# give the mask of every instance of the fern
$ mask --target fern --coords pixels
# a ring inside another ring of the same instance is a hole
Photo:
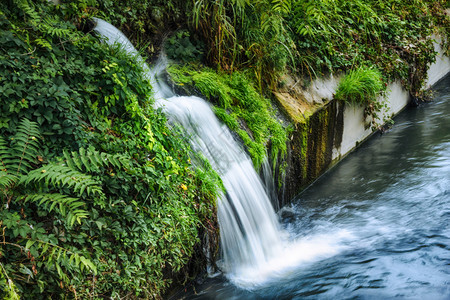
[[[30,165],[35,162],[38,152],[40,144],[39,141],[41,137],[37,124],[26,119],[22,119],[18,126],[16,135],[11,139],[11,143],[9,147],[4,139],[0,138],[0,159],[1,165],[4,171],[10,174],[22,175],[27,173],[32,166]]]
[[[65,225],[70,228],[76,223],[81,224],[82,220],[89,217],[84,199],[91,197],[103,204],[105,197],[101,187],[101,182],[85,172],[100,172],[104,168],[126,168],[130,166],[131,159],[120,154],[112,155],[90,149],[86,150],[82,148],[77,152],[63,151],[64,159],[41,166],[37,158],[39,154],[41,136],[37,123],[22,118],[17,128],[16,133],[8,139],[0,136],[0,201],[0,232],[3,236],[3,241],[0,245],[0,254],[3,246],[14,246],[20,248],[20,253],[25,253],[35,269],[34,261],[40,261],[50,270],[54,270],[65,284],[70,284],[69,272],[77,269],[82,272],[86,270],[96,275],[97,271],[92,261],[80,254],[57,245],[43,228],[26,219],[25,215],[13,210],[19,207],[24,207],[26,203],[34,203],[41,211],[56,212],[65,218]],[[13,265],[17,267],[22,266],[22,261],[9,262],[9,268]],[[14,281],[7,279],[10,286],[10,293],[14,292]],[[68,190],[75,196],[67,195],[60,193]],[[3,272],[0,277],[0,283],[7,274]],[[37,225],[35,230],[32,225]]]
[[[51,265],[53,263],[57,270],[58,274],[65,282],[69,282],[67,275],[63,272],[61,266],[74,266],[78,268],[82,271],[85,269],[89,271],[92,271],[95,276],[97,273],[97,268],[90,260],[83,256],[79,254],[54,244],[47,242],[39,240],[35,240],[29,239],[25,246],[25,252],[27,252],[34,246],[41,251],[40,252],[39,256],[47,261],[47,264]]]
[[[35,239],[28,239],[25,246],[14,243],[7,242],[3,242],[4,245],[13,246],[19,248],[21,253],[25,254],[34,261],[35,261],[37,257],[33,257],[33,253],[38,253],[38,258],[45,262],[45,266],[48,270],[53,267],[55,268],[61,280],[66,284],[70,284],[70,280],[63,268],[67,269],[76,268],[80,269],[82,271],[86,270],[96,275],[98,270],[91,260],[80,254],[49,242]],[[9,299],[20,299],[13,281],[9,278],[3,265],[0,263],[1,268],[0,271],[0,281],[6,277],[9,286],[6,290],[9,294]],[[26,267],[21,264],[22,269]],[[10,297],[14,295],[17,297]]]
[[[47,187],[51,186],[60,188],[65,187],[69,187],[81,197],[86,190],[88,196],[98,196],[103,197],[104,195],[101,189],[101,182],[94,180],[92,176],[85,174],[59,163],[51,163],[38,169],[32,171],[25,177],[21,178],[21,183],[27,185],[33,182],[38,183],[42,183]]]
[[[39,152],[39,141],[41,137],[37,124],[23,118],[18,126],[16,134],[12,137],[10,145],[2,138],[0,138],[0,199],[7,201],[7,207],[15,196],[16,201],[33,202],[50,212],[56,210],[65,218],[70,227],[76,222],[81,223],[81,220],[87,217],[88,213],[83,209],[84,203],[80,198],[93,197],[98,204],[102,204],[105,196],[101,188],[101,182],[85,172],[99,172],[101,168],[111,167],[120,168],[129,168],[131,164],[131,159],[119,154],[114,155],[100,152],[93,149],[80,148],[78,152],[63,151],[64,161],[52,162],[32,170]],[[66,196],[52,191],[65,189],[71,190],[78,198]],[[28,190],[32,192],[23,192]]]
[[[27,202],[28,201],[37,203],[39,206],[44,207],[50,212],[53,211],[56,206],[58,206],[60,214],[67,218],[66,219],[67,223],[72,227],[76,220],[80,224],[82,219],[87,218],[88,214],[87,210],[80,209],[80,207],[84,206],[84,202],[82,202],[77,198],[67,196],[62,194],[54,193],[40,193],[38,194],[29,194],[22,198],[23,202]]]
[[[3,137],[0,137],[0,170],[6,172],[7,168],[5,161],[9,156],[9,149],[7,144]]]
[[[26,16],[30,19],[30,23],[45,37],[36,37],[34,40],[35,43],[43,48],[52,49],[52,43],[44,36],[56,37],[60,39],[63,39],[75,41],[80,39],[79,34],[75,31],[69,28],[61,28],[63,23],[55,16],[43,18],[39,12],[26,0],[14,0],[17,7],[24,12]]]
[[[27,0],[14,0],[14,1],[18,8],[19,8],[30,18],[32,23],[36,23],[40,21],[40,16],[38,12],[29,4]]]
[[[22,119],[18,126],[17,131],[11,143],[12,152],[16,154],[14,162],[13,169],[16,170],[17,174],[26,174],[31,167],[31,164],[36,161],[36,160],[40,145],[39,140],[41,139],[41,135],[38,128],[37,123],[32,122],[27,119]]]
[[[46,48],[50,50],[52,50],[53,49],[50,43],[45,39],[37,38],[35,41],[37,45],[42,46],[40,47]]]
[[[81,220],[87,216],[87,212],[79,208],[85,203],[78,199],[65,196],[57,193],[38,194],[28,191],[33,188],[30,183],[35,183],[34,189],[42,190],[43,188],[50,189],[66,187],[70,188],[81,197],[85,191],[89,195],[96,195],[101,198],[104,197],[98,182],[93,180],[91,176],[83,174],[78,171],[53,163],[43,167],[30,171],[34,167],[38,157],[41,136],[37,124],[26,119],[22,119],[17,127],[16,134],[12,137],[9,145],[3,138],[0,138],[0,163],[1,167],[0,176],[0,199],[6,202],[7,209],[11,201],[32,201],[51,211],[57,206],[62,216],[67,218],[68,223],[71,227],[75,221],[81,222]]]
[[[3,199],[3,197],[8,197],[8,195],[7,191],[13,187],[17,182],[19,179],[19,177],[15,175],[11,174],[8,174],[8,173],[4,171],[0,171],[0,189],[2,192],[0,195],[0,199]]]
[[[131,161],[128,157],[118,154],[113,155],[105,153],[100,152],[92,149],[85,150],[84,148],[80,148],[78,152],[73,152],[63,151],[65,162],[69,168],[83,172],[85,171],[89,172],[94,171],[98,171],[102,167],[106,167],[110,165],[119,168],[123,167],[125,168],[130,167]]]
[[[291,10],[291,0],[273,0],[271,1],[272,5],[272,10],[276,12],[279,12],[285,14],[289,14]]]

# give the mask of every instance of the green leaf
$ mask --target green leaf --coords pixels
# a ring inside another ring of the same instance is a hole
[[[32,247],[35,243],[35,242],[34,240],[28,240],[25,246],[26,249],[31,249],[31,245]]]

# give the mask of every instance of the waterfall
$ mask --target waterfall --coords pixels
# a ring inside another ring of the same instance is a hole
[[[162,108],[171,123],[178,123],[183,127],[189,137],[193,150],[203,154],[221,177],[226,191],[217,201],[218,218],[220,230],[222,257],[218,264],[232,282],[242,287],[249,289],[288,275],[301,263],[309,263],[321,258],[333,255],[347,248],[346,241],[354,236],[346,229],[332,229],[320,230],[307,236],[296,236],[294,240],[288,241],[293,234],[287,230],[282,230],[263,184],[246,153],[234,139],[227,127],[219,122],[208,103],[199,97],[177,96],[160,77],[166,66],[164,56],[152,69],[148,66],[128,39],[116,28],[103,20],[95,19],[97,23],[95,31],[101,35],[106,43],[120,45],[143,66],[146,76],[151,82],[154,90],[155,106]],[[267,162],[263,169],[270,170]]]
[[[218,199],[218,217],[221,239],[221,247],[223,255],[222,268],[227,272],[232,273],[248,267],[254,268],[267,263],[270,258],[279,254],[278,248],[281,244],[279,227],[275,213],[258,175],[253,168],[251,160],[240,147],[233,138],[227,127],[220,124],[210,107],[205,101],[197,97],[180,97],[176,96],[168,99],[158,101],[158,105],[163,105],[165,111],[169,117],[179,123],[190,134],[193,150],[201,153],[208,159],[212,166],[220,175],[227,193]]]
[[[118,43],[130,54],[134,56],[142,63],[155,91],[156,107],[161,107],[171,122],[176,122],[182,126],[190,137],[190,142],[193,150],[202,153],[221,177],[226,191],[218,200],[217,206],[221,240],[222,259],[220,265],[223,270],[231,277],[250,272],[264,268],[272,259],[280,254],[283,233],[280,229],[277,217],[262,183],[252,164],[251,160],[235,140],[227,127],[221,124],[214,114],[209,104],[202,99],[197,97],[176,96],[162,80],[158,80],[158,74],[166,68],[164,62],[160,62],[154,68],[150,69],[127,38],[117,28],[102,20],[96,19],[97,24],[95,30],[103,37],[104,41],[110,44]]]

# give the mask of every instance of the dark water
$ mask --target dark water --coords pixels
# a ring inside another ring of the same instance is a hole
[[[392,129],[381,136],[376,135],[341,162],[304,192],[289,206],[281,209],[282,222],[292,239],[309,241],[309,246],[324,254],[303,261],[268,280],[243,288],[230,283],[222,276],[208,280],[196,288],[196,294],[192,292],[178,297],[189,299],[435,299],[450,299],[450,75],[434,87],[435,93],[434,102],[412,109],[408,109],[398,116]],[[295,255],[303,255],[301,247]]]

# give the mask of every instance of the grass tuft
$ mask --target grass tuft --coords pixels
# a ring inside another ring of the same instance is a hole
[[[381,72],[375,68],[363,67],[359,67],[358,69],[352,70],[341,80],[335,95],[335,99],[355,104],[366,105],[376,101],[377,96],[383,91],[383,84]]]

